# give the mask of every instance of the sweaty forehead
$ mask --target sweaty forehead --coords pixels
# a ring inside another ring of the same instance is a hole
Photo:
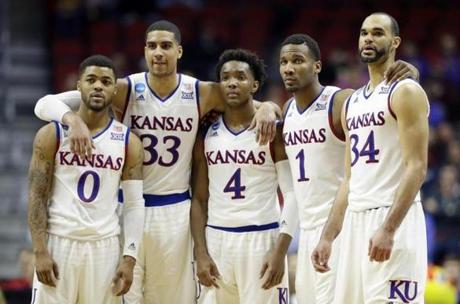
[[[146,40],[150,42],[165,42],[167,41],[172,42],[176,42],[175,36],[174,33],[168,31],[160,30],[153,30],[148,33],[147,36]]]
[[[375,15],[371,15],[366,18],[363,22],[363,23],[361,27],[362,30],[366,30],[368,31],[376,29],[382,29],[387,32],[391,32],[391,21],[389,17],[385,15],[381,14],[377,14]]]
[[[295,55],[304,56],[309,56],[309,49],[307,45],[305,44],[287,44],[282,47],[280,52],[280,56],[291,56]]]

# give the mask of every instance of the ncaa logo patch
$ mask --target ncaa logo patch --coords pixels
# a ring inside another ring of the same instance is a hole
[[[135,92],[140,93],[144,92],[146,88],[145,84],[141,83],[137,83],[134,88],[135,90]]]

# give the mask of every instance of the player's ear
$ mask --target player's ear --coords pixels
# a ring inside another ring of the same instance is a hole
[[[77,90],[80,91],[81,91],[81,82],[79,79],[77,82]]]
[[[314,65],[314,71],[317,75],[318,74],[321,72],[322,66],[322,62],[319,60],[315,62]]]
[[[179,45],[178,48],[178,59],[180,59],[181,58],[183,53],[183,49],[181,45]]]
[[[392,42],[392,46],[395,48],[393,49],[397,49],[401,43],[401,37],[397,36],[394,36]]]
[[[251,93],[254,94],[256,93],[259,87],[259,81],[255,80],[257,81],[254,81],[253,86],[251,90]]]

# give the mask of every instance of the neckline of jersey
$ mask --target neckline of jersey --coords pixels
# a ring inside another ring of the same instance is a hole
[[[173,96],[178,89],[181,83],[182,79],[182,74],[178,74],[178,80],[176,88],[168,95],[164,98],[162,98],[156,94],[154,90],[150,87],[148,80],[148,72],[145,72],[145,79],[147,86],[152,94],[154,95],[156,99],[157,99],[163,103],[167,101],[171,96]]]

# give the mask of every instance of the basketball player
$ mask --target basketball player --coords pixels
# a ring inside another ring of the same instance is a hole
[[[83,158],[70,151],[70,144],[67,127],[56,122],[48,124],[40,129],[35,138],[32,158],[29,171],[30,188],[29,205],[29,224],[36,263],[36,273],[33,286],[32,303],[58,304],[65,303],[121,303],[121,295],[128,291],[132,282],[133,270],[143,231],[144,211],[144,201],[142,197],[142,169],[143,151],[141,142],[129,129],[109,116],[108,109],[116,90],[116,77],[112,61],[104,56],[96,55],[86,59],[81,63],[79,71],[78,89],[81,93],[81,104],[76,114],[88,125],[94,144],[94,152],[92,157]],[[120,183],[125,192],[125,204],[123,213],[124,227],[124,237],[123,256],[120,262],[119,221],[116,211],[118,203],[117,196]]]
[[[341,125],[340,112],[344,102],[354,91],[350,89],[343,90],[333,86],[323,86],[317,78],[321,70],[321,59],[319,46],[316,41],[306,34],[295,34],[288,37],[282,42],[280,54],[280,73],[286,89],[294,95],[285,105],[284,112],[284,125],[283,134],[286,152],[289,160],[292,174],[294,189],[300,217],[300,233],[296,275],[296,298],[299,304],[332,303],[336,273],[336,266],[330,272],[322,274],[314,270],[310,257],[319,239],[336,194],[344,175],[343,165],[345,149],[344,132]],[[418,71],[412,66],[402,61],[389,67],[387,75],[399,77],[418,77]],[[330,262],[331,265],[336,265],[338,257],[338,249],[334,249]]]
[[[144,195],[146,207],[146,221],[144,237],[140,252],[139,261],[136,265],[133,285],[130,291],[124,298],[127,303],[140,303],[143,297],[146,303],[176,303],[181,304],[194,302],[196,294],[196,287],[193,274],[191,237],[189,224],[190,202],[189,190],[192,153],[199,119],[212,110],[224,110],[224,102],[218,84],[210,82],[201,82],[194,78],[177,73],[177,63],[182,55],[181,37],[179,29],[173,24],[167,21],[158,21],[149,26],[146,33],[145,58],[149,69],[148,73],[138,73],[117,81],[118,92],[113,102],[113,109],[118,119],[130,127],[142,140],[145,152],[144,167]],[[58,96],[49,95],[38,102],[35,109],[37,116],[45,120],[62,120],[70,125],[70,130],[78,133],[74,136],[75,152],[89,155],[90,141],[85,132],[86,127],[77,116],[71,112],[69,106],[74,103],[74,93],[68,92]],[[257,139],[265,143],[273,132],[276,107],[271,103],[263,103],[255,115],[261,136]],[[81,133],[83,139],[79,140]]]
[[[395,19],[386,13],[373,13],[365,19],[360,30],[359,47],[361,60],[368,65],[370,80],[368,84],[355,92],[348,98],[342,113],[342,123],[347,137],[345,160],[346,172],[322,235],[312,257],[315,268],[322,273],[329,270],[328,260],[331,253],[331,244],[343,227],[334,303],[423,303],[425,280],[427,268],[426,237],[424,217],[420,201],[419,190],[425,177],[427,164],[428,120],[429,105],[425,92],[416,81],[407,79],[388,85],[384,80],[384,72],[394,61],[395,53],[401,42],[398,25]]]
[[[285,271],[287,249],[297,226],[297,212],[288,211],[289,207],[296,207],[288,163],[285,153],[280,128],[273,144],[258,145],[255,139],[255,132],[247,129],[256,113],[252,102],[253,95],[261,86],[265,78],[265,70],[262,61],[254,54],[247,50],[226,50],[221,56],[216,69],[226,104],[225,112],[205,133],[204,139],[199,137],[194,151],[193,190],[191,221],[198,278],[205,287],[201,295],[203,303],[288,303],[288,283]],[[285,197],[281,233],[279,233],[280,213],[276,197],[278,183]]]

